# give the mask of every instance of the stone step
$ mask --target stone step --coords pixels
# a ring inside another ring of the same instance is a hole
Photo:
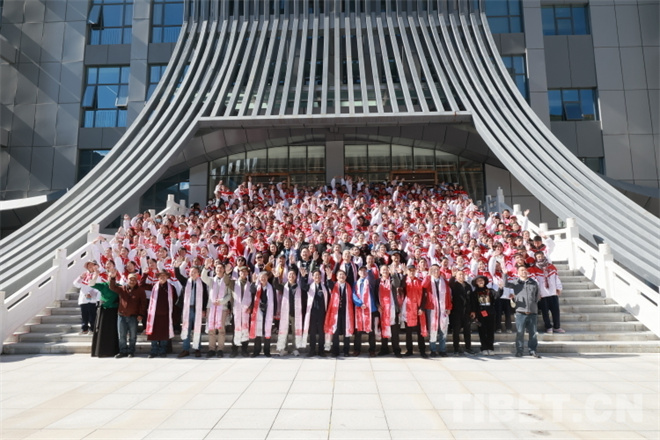
[[[563,290],[560,297],[568,297],[572,298],[577,297],[602,297],[600,289],[588,289],[579,289]]]
[[[562,295],[559,300],[560,306],[569,305],[602,305],[617,304],[614,300],[610,298],[594,297],[565,297]]]
[[[627,313],[625,308],[615,303],[616,304],[589,305],[563,305],[560,310],[562,314],[565,313]]]
[[[542,354],[563,353],[660,353],[660,341],[624,341],[620,342],[604,341],[566,341],[560,342],[539,340],[538,352]],[[3,354],[57,354],[90,353],[91,342],[46,343],[34,342],[18,342],[3,345]],[[515,351],[515,343],[499,341],[494,343],[495,353],[512,355]],[[136,353],[140,356],[144,356],[150,352],[150,344],[139,342],[136,346]],[[173,345],[173,353],[177,353],[181,350],[181,344],[175,341]],[[472,348],[479,350],[479,340],[472,340]],[[225,353],[229,354],[230,348],[229,343],[225,348]],[[206,353],[206,348],[203,344],[201,352]],[[271,352],[275,353],[274,344],[271,348]],[[447,348],[451,352],[451,342]],[[367,352],[365,344],[363,352]],[[405,350],[403,343],[401,347]],[[172,353],[171,357],[176,356]]]

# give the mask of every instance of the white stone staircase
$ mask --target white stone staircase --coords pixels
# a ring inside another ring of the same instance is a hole
[[[645,352],[660,353],[660,339],[621,306],[617,304],[611,299],[603,298],[599,289],[577,271],[569,271],[566,264],[556,264],[564,287],[560,300],[561,324],[566,333],[562,334],[551,334],[539,333],[539,353],[570,353]],[[81,335],[80,312],[77,303],[77,293],[72,289],[67,295],[67,299],[57,302],[27,323],[3,345],[3,354],[74,353],[91,353],[91,335]],[[495,347],[497,353],[514,353],[515,334],[500,333],[495,336]],[[150,345],[142,333],[138,338],[137,349],[138,353],[148,353]],[[475,349],[479,347],[479,335],[475,330],[472,335],[472,344]],[[173,342],[175,352],[180,349],[180,340],[178,335]],[[539,315],[539,331],[543,332],[543,321]],[[451,340],[447,345],[450,350]],[[228,335],[227,344],[231,341]]]

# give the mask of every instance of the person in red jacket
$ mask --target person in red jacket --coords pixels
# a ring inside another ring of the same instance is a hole
[[[422,306],[424,303],[424,294],[422,284],[422,280],[416,276],[416,267],[410,264],[407,269],[406,279],[402,282],[402,286],[405,290],[405,297],[402,309],[403,318],[406,326],[406,352],[404,356],[413,356],[413,343],[412,341],[413,333],[417,333],[418,339],[418,346],[420,353],[423,358],[427,358],[425,342],[426,330],[426,318],[424,314]]]

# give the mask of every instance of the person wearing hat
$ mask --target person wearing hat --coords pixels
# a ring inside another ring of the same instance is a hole
[[[146,294],[143,287],[138,286],[138,274],[129,274],[126,284],[122,286],[118,285],[116,281],[118,274],[116,268],[109,272],[109,285],[110,289],[119,295],[118,320],[119,352],[115,358],[134,357],[137,334],[137,324],[146,314]]]
[[[263,343],[263,352],[266,357],[270,357],[270,344],[273,322],[275,303],[275,293],[273,288],[269,281],[269,276],[267,272],[260,272],[258,275],[258,281],[251,286],[251,295],[250,316],[249,335],[250,339],[254,339],[254,349],[251,357],[256,357],[260,354]]]
[[[89,334],[90,328],[93,333],[96,317],[97,304],[100,299],[100,291],[90,286],[96,283],[98,275],[98,266],[95,261],[88,261],[85,265],[85,272],[78,277],[73,283],[74,287],[80,288],[78,302],[81,311],[82,325],[81,334],[85,335]]]
[[[173,319],[174,307],[177,297],[176,291],[169,281],[171,276],[165,269],[157,273],[157,282],[151,289],[151,296],[149,301],[145,326],[148,341],[151,341],[151,350],[148,358],[162,357],[166,357],[167,350],[169,341],[174,337],[174,321]]]
[[[499,296],[494,290],[488,287],[489,281],[485,275],[479,275],[472,280],[473,292],[478,304],[476,311],[476,317],[479,325],[478,328],[482,353],[487,356],[494,355],[495,312],[495,304]]]

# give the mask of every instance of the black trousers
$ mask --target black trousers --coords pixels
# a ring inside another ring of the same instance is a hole
[[[323,313],[312,309],[310,318],[308,334],[309,336],[309,353],[315,353],[322,352],[324,349],[324,325],[325,317]]]
[[[82,331],[94,331],[95,321],[96,323],[96,319],[97,303],[85,303],[80,305],[81,314],[82,322]]]
[[[333,336],[332,345],[332,349],[331,351],[333,356],[339,356],[339,340],[340,336],[337,331]],[[343,342],[343,355],[348,356],[350,352],[350,336],[344,335]]]
[[[254,355],[259,355],[261,351],[262,347],[262,338],[263,340],[263,349],[264,355],[269,356],[270,354],[270,338],[255,337],[254,348],[254,352],[253,350]]]
[[[505,330],[512,330],[512,316],[513,312],[508,298],[504,299],[500,298],[500,299],[495,300],[495,322],[496,330],[501,329],[502,315],[503,313],[505,317]]]
[[[460,340],[460,332],[463,328],[464,341],[466,350],[471,349],[471,337],[470,320],[469,315],[463,314],[452,313],[450,316],[450,323],[452,327],[453,344],[454,352],[459,352]]]
[[[556,329],[560,329],[560,321],[559,298],[556,294],[551,296],[541,298],[539,304],[544,322],[545,328],[547,330],[551,328]],[[549,314],[552,313],[552,322],[551,322]]]
[[[493,313],[489,311],[487,317],[481,316],[480,312],[477,312],[478,322],[479,320],[480,325],[478,329],[480,340],[480,347],[482,351],[487,350],[494,350],[495,317]]]
[[[417,333],[418,345],[419,350],[420,354],[425,354],[425,349],[426,347],[425,342],[425,338],[422,336],[420,324],[416,326],[412,327],[406,326],[406,348],[408,353],[413,353],[413,333]]]
[[[389,338],[382,338],[381,343],[381,352],[385,354],[389,353],[389,349],[388,345],[391,343],[393,353],[401,353],[400,342],[400,324],[396,323],[390,327],[391,331],[391,342]]]

